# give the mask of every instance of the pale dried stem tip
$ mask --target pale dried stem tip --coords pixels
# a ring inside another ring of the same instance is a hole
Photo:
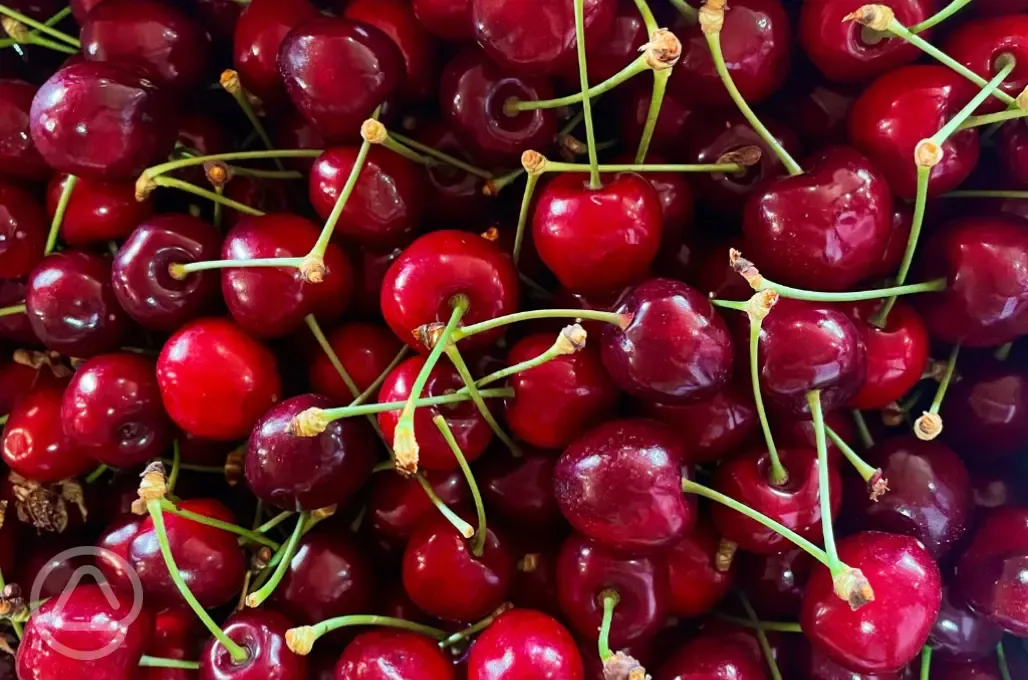
[[[862,25],[877,31],[884,32],[888,30],[889,26],[895,18],[893,10],[889,6],[878,4],[869,4],[861,7],[847,15],[843,18],[843,22],[854,21]]]
[[[288,430],[288,434],[300,437],[311,437],[318,436],[327,429],[329,422],[324,414],[324,410],[316,407],[312,407],[305,410],[296,415],[289,424]]]
[[[498,241],[500,233],[498,228],[494,226],[491,226],[486,231],[479,235],[487,241],[494,242]]]
[[[587,332],[580,324],[576,323],[563,328],[554,345],[554,349],[561,355],[572,354],[585,348],[587,337]]]
[[[928,139],[924,139],[919,142],[915,148],[914,155],[915,164],[919,167],[933,168],[941,162],[944,156],[941,146]]]
[[[744,258],[739,250],[732,248],[729,252],[729,263],[733,270],[744,278],[753,290],[759,291],[765,281],[759,271],[752,262]]]
[[[547,161],[546,157],[537,151],[531,150],[526,150],[521,157],[521,164],[528,174],[537,176],[542,174],[545,169]]]
[[[833,579],[833,585],[836,595],[849,603],[850,607],[855,610],[871,602],[876,598],[869,582],[860,570],[850,567],[841,573]]]
[[[203,165],[204,172],[209,183],[216,189],[224,187],[232,178],[232,174],[228,165],[221,161],[206,161]]]
[[[1015,101],[1017,108],[1021,110],[1028,110],[1028,86],[1016,97]]]
[[[417,442],[412,428],[403,426],[395,428],[393,446],[395,457],[395,467],[400,474],[409,477],[417,472],[420,448]]]
[[[524,573],[530,573],[534,571],[538,568],[540,557],[539,553],[527,553],[519,561],[517,566],[518,570]]]
[[[603,676],[604,680],[651,680],[651,676],[646,671],[644,667],[636,659],[622,651],[616,652],[603,662]]]
[[[877,503],[881,496],[889,491],[888,481],[884,476],[883,472],[880,468],[876,470],[868,481],[868,485],[869,497],[871,501]]]
[[[779,294],[775,291],[769,289],[756,292],[746,303],[747,315],[752,322],[760,322],[768,315],[773,307],[779,301]]]
[[[244,445],[232,451],[228,454],[223,468],[227,484],[231,487],[236,486],[243,479],[245,472],[245,464],[246,446]]]
[[[243,91],[238,72],[233,69],[226,69],[221,74],[219,80],[221,87],[233,96],[237,96]]]
[[[682,46],[680,40],[666,28],[659,28],[651,34],[649,42],[640,47],[640,52],[644,52],[646,64],[653,70],[657,71],[669,69],[676,65],[680,58],[682,50]]]
[[[938,437],[943,428],[942,418],[938,414],[927,412],[923,412],[922,416],[917,419],[914,424],[914,433],[917,438],[923,441],[931,441]]]
[[[730,569],[736,553],[739,547],[737,543],[724,538],[722,538],[719,543],[718,549],[714,561],[714,566],[716,571],[720,573],[727,573]]]
[[[386,128],[380,121],[373,119],[367,119],[362,124],[360,130],[361,138],[371,144],[381,144],[385,142],[388,137],[388,132]]]
[[[737,150],[728,152],[724,154],[717,160],[717,164],[721,164],[734,163],[747,168],[755,166],[760,160],[762,156],[762,152],[759,147],[751,145],[743,147]]]
[[[323,257],[309,254],[303,260],[298,268],[301,275],[306,282],[316,284],[323,282],[326,274],[326,268]]]
[[[159,461],[152,461],[145,469],[141,475],[141,482],[138,489],[138,499],[132,503],[132,512],[138,515],[147,515],[147,504],[151,501],[165,499],[167,492],[167,480],[163,464]]]
[[[135,198],[137,202],[145,201],[158,186],[156,182],[144,171],[137,179],[135,185]]]
[[[285,637],[288,648],[294,653],[303,656],[308,655],[311,651],[316,640],[315,632],[313,626],[301,626],[287,630]]]
[[[894,401],[884,407],[881,411],[881,416],[883,424],[890,427],[898,426],[903,422],[904,416],[904,412],[898,402]]]
[[[333,516],[336,512],[338,507],[337,504],[332,504],[318,509],[310,513],[310,523],[316,523]]]
[[[255,573],[262,571],[269,565],[273,557],[273,553],[270,547],[266,546],[262,546],[254,555],[251,562],[251,571]]]
[[[26,25],[10,17],[5,16],[0,23],[7,34],[18,43],[25,43],[31,41],[31,33]]]
[[[725,8],[726,0],[707,0],[699,10],[698,13],[700,27],[704,35],[719,34],[722,30],[724,22]]]
[[[414,330],[414,338],[429,350],[432,350],[438,342],[447,324],[436,322],[425,324]]]

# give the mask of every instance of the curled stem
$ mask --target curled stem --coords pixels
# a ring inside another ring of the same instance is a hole
[[[301,538],[310,513],[304,511],[298,517],[292,533],[287,543],[279,551],[276,557],[281,556],[275,570],[269,580],[257,590],[246,596],[245,605],[252,608],[260,606],[266,599],[272,595],[275,589],[284,577]]]
[[[448,344],[444,351],[465,384],[465,389],[478,409],[480,414],[496,435],[512,453],[516,457],[521,457],[522,453],[511,437],[499,425],[478,389],[474,379],[466,363],[454,344]]]
[[[77,183],[78,179],[75,175],[69,175],[66,180],[59,199],[55,213],[52,219],[50,228],[44,249],[44,255],[50,254],[56,245],[62,223],[68,207],[72,193]]]
[[[454,437],[443,415],[435,415],[433,421],[455,456],[469,486],[477,513],[478,528],[472,540],[471,547],[472,554],[476,557],[481,557],[484,551],[487,534],[487,526],[485,508],[478,486],[467,460]]]

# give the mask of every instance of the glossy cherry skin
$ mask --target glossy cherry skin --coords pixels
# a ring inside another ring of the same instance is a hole
[[[468,680],[584,680],[583,662],[571,634],[559,622],[547,615],[530,609],[517,609],[503,613],[473,642],[468,659]]]
[[[946,67],[934,65],[913,65],[893,70],[873,82],[858,99],[851,110],[849,131],[851,141],[886,177],[894,193],[904,199],[913,199],[916,193],[916,167],[913,161],[915,147],[921,140],[929,138],[956,114],[977,93],[974,85]],[[937,195],[952,190],[967,178],[980,158],[978,136],[971,129],[952,134],[941,146],[943,160],[931,170],[928,188],[929,195]]]
[[[314,437],[302,437],[290,433],[290,424],[297,415],[309,408],[332,408],[335,402],[324,396],[308,394],[291,398],[272,406],[256,423],[249,440],[245,464],[247,483],[255,495],[270,506],[297,511],[312,511],[335,504],[344,506],[369,477],[377,456],[377,445],[373,432],[363,418],[348,418],[332,422],[324,432]]]
[[[869,276],[882,258],[892,227],[893,209],[891,191],[885,177],[861,154],[849,147],[830,147],[805,160],[804,174],[775,180],[758,189],[747,202],[743,218],[743,236],[747,255],[756,262],[762,273],[779,283],[812,290],[839,291],[848,289]]]
[[[938,567],[916,539],[881,532],[869,531],[851,535],[837,542],[839,558],[850,567],[861,570],[874,589],[875,599],[856,610],[834,593],[830,573],[824,565],[815,565],[805,590],[800,620],[803,631],[813,644],[838,663],[856,672],[877,673],[896,671],[916,657],[927,639],[940,608],[942,593],[942,584]]]
[[[578,635],[588,641],[596,641],[603,613],[602,594],[608,590],[618,593],[620,600],[614,612],[610,633],[610,645],[614,650],[638,640],[653,636],[665,622],[670,604],[668,576],[668,569],[662,556],[644,556],[616,553],[579,534],[573,534],[563,542],[557,561],[557,584],[558,600],[567,620]]]
[[[104,0],[95,10],[90,12],[82,26],[81,38],[83,56],[90,61],[120,61],[142,65],[159,84],[176,92],[185,93],[199,86],[210,67],[210,44],[206,32],[192,17],[171,5],[155,0]]]
[[[133,181],[148,166],[164,159],[174,146],[177,127],[175,123],[176,108],[168,93],[157,86],[140,67],[122,62],[101,62],[77,61],[58,70],[36,93],[31,109],[31,135],[36,148],[48,164],[57,171],[106,182]]]
[[[1023,65],[1028,58],[1028,16],[1011,12],[1008,16],[978,19],[965,22],[947,36],[941,48],[954,59],[987,80],[993,78],[998,70],[997,59],[1003,55],[1010,55],[1019,62],[998,89],[1015,98],[1028,84],[1028,73]],[[978,112],[999,111],[1004,108],[1002,102],[990,96]]]
[[[246,437],[256,422],[281,395],[281,383],[274,357],[267,348],[246,334],[231,321],[219,318],[203,318],[185,325],[166,342],[158,359],[157,374],[165,409],[175,424],[195,436],[217,440],[238,440]],[[229,412],[220,406],[227,403],[238,405]]]
[[[216,271],[193,272],[183,280],[173,279],[168,270],[169,265],[219,259],[223,236],[211,225],[198,218],[184,214],[163,214],[151,217],[137,226],[115,255],[112,265],[112,285],[117,302],[133,320],[149,330],[172,332],[190,320],[215,310],[220,290],[220,273]]]
[[[416,480],[405,478],[398,474],[377,474],[372,476],[368,501],[367,523],[374,538],[387,549],[402,549],[416,526],[433,513],[438,512]],[[426,470],[422,473],[442,502],[452,508],[467,506],[470,501],[470,493],[462,473],[457,470],[449,472],[435,472]]]
[[[43,384],[36,387],[19,399],[11,410],[3,431],[2,444],[2,459],[11,469],[27,479],[43,483],[56,482],[73,477],[95,467],[95,463],[82,448],[77,446],[63,434],[61,424],[61,402],[64,389],[62,385]]]
[[[421,325],[433,323],[446,323],[452,315],[451,302],[456,295],[464,295],[470,304],[461,321],[465,326],[513,313],[518,309],[519,283],[517,272],[509,255],[487,239],[469,233],[453,230],[440,230],[421,236],[405,250],[390,266],[381,285],[381,312],[387,323],[397,336],[413,348],[423,352],[428,351],[414,334]],[[461,349],[481,348],[492,344],[503,332],[502,328],[483,332],[461,341]]]
[[[951,384],[940,412],[945,424],[943,439],[970,465],[997,463],[1021,450],[1020,442],[1028,435],[1028,374],[1012,362],[1003,362],[984,357],[960,363],[961,380]]]
[[[391,680],[396,677],[408,680],[454,680],[455,674],[453,665],[440,649],[435,641],[422,635],[406,631],[383,628],[360,634],[347,645],[337,663],[334,677],[338,680]]]
[[[799,39],[806,54],[827,79],[837,82],[860,82],[869,80],[916,60],[920,55],[919,49],[901,39],[878,35],[869,41],[863,36],[872,34],[854,21],[844,21],[843,18],[860,8],[863,3],[859,0],[817,0],[802,3],[798,27]],[[925,20],[935,12],[935,6],[925,0],[900,0],[889,5],[902,26],[912,26]],[[930,39],[930,31],[922,33],[924,39]]]
[[[36,90],[35,86],[23,81],[11,79],[0,79],[0,176],[31,181],[44,181],[49,175],[51,171],[34,146],[29,132],[30,126],[30,106]]]
[[[154,209],[150,197],[142,202],[135,200],[133,183],[106,183],[80,178],[72,191],[60,229],[60,240],[72,247],[76,247],[123,240],[127,238],[140,222],[149,216]],[[56,174],[47,186],[46,208],[51,218],[56,212],[60,197],[68,180],[68,175]]]
[[[788,16],[779,0],[741,0],[732,4],[730,11],[725,11],[721,37],[722,51],[728,71],[744,99],[752,105],[762,101],[781,87],[789,70],[792,32]],[[682,43],[682,55],[669,82],[671,87],[707,106],[731,107],[732,101],[715,69],[710,49],[699,25],[683,21],[683,26],[675,30]]]
[[[332,320],[340,316],[350,301],[353,287],[352,268],[345,253],[339,245],[330,242],[324,256],[324,280],[318,283],[308,283],[297,268],[240,267],[223,269],[221,280],[223,297],[234,320],[247,332],[259,337],[277,337],[290,333],[302,325],[304,317],[313,313],[320,319]],[[246,217],[229,231],[222,246],[221,259],[245,259],[284,257],[303,258],[316,243],[321,229],[305,218],[290,213],[274,213],[256,217]]]
[[[623,148],[629,149],[631,159],[624,162],[632,164],[649,112],[649,105],[652,98],[652,83],[647,79],[629,80],[616,89],[616,102],[618,109],[618,129]],[[697,115],[697,108],[691,97],[687,97],[669,88],[666,92],[653,132],[650,150],[677,148],[690,126],[700,123],[701,116]],[[580,86],[576,85],[571,88],[580,90]],[[577,83],[577,70],[573,82]],[[647,161],[655,157],[648,154]]]
[[[665,558],[668,566],[670,590],[669,610],[672,615],[688,618],[701,616],[712,610],[732,589],[737,571],[734,560],[726,571],[721,571],[715,566],[720,540],[719,534],[709,521],[699,521],[691,532],[669,549]]]
[[[200,655],[199,680],[303,680],[307,678],[307,658],[290,652],[285,641],[285,633],[294,625],[283,614],[267,609],[246,609],[230,615],[223,628],[225,634],[247,651],[248,659],[241,664],[236,664],[226,649],[212,637],[208,639]]]
[[[299,112],[330,142],[359,141],[361,124],[388,98],[398,93],[406,77],[404,58],[396,44],[378,28],[366,23],[324,16],[307,20],[292,30],[282,42],[278,59],[279,69],[288,94]]]
[[[111,285],[111,266],[105,258],[89,253],[69,250],[50,254],[39,263],[30,275],[26,292],[27,314],[34,333],[48,348],[69,356],[87,357],[118,349],[129,329],[130,321],[119,306]]]
[[[305,21],[321,17],[318,11],[308,0],[301,0],[295,3],[284,4],[275,0],[256,0],[246,5],[236,24],[233,42],[233,62],[244,87],[268,105],[284,101],[286,96],[282,78],[279,72],[278,59],[280,48],[287,34]]]
[[[153,634],[154,620],[152,613],[144,604],[136,617],[129,616],[132,605],[125,599],[111,601],[100,585],[81,583],[60,597],[48,600],[38,608],[25,626],[24,636],[17,648],[17,678],[36,680],[65,676],[76,676],[91,680],[130,680],[136,677],[139,662]],[[83,658],[92,660],[83,664]]]
[[[812,541],[818,541],[822,534],[822,520],[818,475],[818,461],[816,452],[807,448],[778,449],[779,457],[790,478],[784,485],[776,486],[770,482],[770,458],[766,449],[757,448],[723,462],[718,468],[713,484],[715,489],[768,516]],[[761,554],[771,554],[787,550],[792,544],[779,534],[724,506],[715,505],[712,510],[715,525],[725,538],[736,543],[745,550]],[[829,494],[832,510],[832,520],[837,514],[842,501],[842,484],[838,471],[829,463]]]
[[[359,244],[379,247],[405,244],[412,239],[421,223],[425,197],[423,172],[412,162],[379,145],[372,145],[356,184],[346,203],[334,233],[348,238]],[[359,152],[357,146],[340,146],[326,150],[315,162],[309,177],[309,196],[314,209],[322,219],[328,219],[351,172]]]
[[[428,517],[415,530],[411,536],[403,556],[402,579],[404,589],[413,602],[428,614],[445,620],[467,622],[474,621],[491,613],[506,599],[514,569],[513,560],[502,538],[492,528],[488,530],[482,557],[473,556],[470,540],[462,537],[444,517],[436,513]]]
[[[939,657],[958,662],[968,662],[988,657],[995,653],[996,648],[1003,636],[1003,630],[989,622],[985,618],[975,614],[959,599],[952,586],[946,586],[943,591],[942,605],[929,639],[928,643]]]
[[[811,556],[800,548],[792,548],[787,551],[768,555],[762,555],[746,552],[736,555],[735,559],[739,561],[739,587],[746,593],[759,616],[777,620],[795,619],[799,614],[803,592],[811,568],[815,561]]]
[[[767,677],[766,670],[766,663],[762,658],[755,655],[749,645],[735,639],[709,635],[701,635],[679,649],[659,668],[654,677],[658,680],[718,680],[722,678],[731,678],[735,680],[760,680]]]
[[[545,154],[551,146],[557,131],[557,121],[555,109],[541,109],[523,112],[510,116],[503,111],[505,102],[512,98],[525,101],[550,99],[554,97],[553,85],[545,78],[512,75],[502,70],[479,49],[466,49],[453,58],[444,68],[439,89],[439,102],[445,120],[466,145],[468,151],[476,160],[489,166],[516,165],[523,151],[533,149]]]
[[[494,450],[476,466],[475,476],[488,511],[493,513],[509,526],[517,526],[547,531],[560,523],[560,512],[553,494],[553,471],[556,461],[552,452],[542,451],[533,448],[523,452],[522,457],[515,457],[505,450]]]
[[[49,229],[47,217],[34,197],[29,193],[13,183],[0,179],[0,278],[16,278],[28,275],[43,257],[43,252]]]
[[[170,608],[159,611],[156,615],[154,636],[146,650],[147,655],[186,661],[192,660],[196,658],[199,645],[198,634],[201,625],[191,611],[185,608]],[[137,680],[193,680],[194,676],[191,671],[181,669],[159,668],[140,668]]]
[[[992,510],[986,514],[970,545],[958,562],[956,573],[959,591],[972,611],[1014,635],[1025,636],[1028,631],[1028,580],[1025,575],[1028,570],[1028,508],[1007,506]]]
[[[877,410],[903,397],[919,382],[929,356],[928,333],[919,314],[906,303],[898,302],[889,313],[885,328],[879,328],[867,321],[877,307],[877,303],[867,304],[859,303],[849,306],[850,314],[856,322],[866,348],[867,366],[864,381],[857,393],[849,400],[849,407],[864,410]]]
[[[359,392],[363,392],[375,382],[397,355],[402,345],[387,328],[379,324],[363,322],[348,322],[325,332],[328,342]],[[327,396],[336,403],[349,403],[354,397],[330,362],[325,352],[320,351],[309,354],[309,378],[311,386],[316,393]]]
[[[94,460],[116,468],[134,468],[160,456],[170,445],[172,434],[171,423],[164,411],[158,386],[154,362],[136,354],[123,352],[93,357],[80,366],[74,375],[63,396],[61,414],[64,432]]]

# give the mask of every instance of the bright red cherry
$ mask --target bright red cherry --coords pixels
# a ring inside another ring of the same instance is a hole
[[[455,671],[452,663],[439,648],[435,641],[422,635],[406,631],[383,628],[360,634],[347,645],[335,668],[334,677],[338,680],[392,680],[397,677],[406,680],[455,680]]]
[[[561,515],[553,494],[553,472],[556,461],[551,452],[529,449],[519,457],[515,457],[505,450],[496,450],[483,459],[476,469],[476,479],[488,511],[493,513],[510,526],[517,525],[547,531],[560,523]]]
[[[24,81],[12,79],[0,79],[0,176],[31,181],[43,181],[50,175],[50,170],[34,146],[29,132],[31,103],[36,91],[36,87]]]
[[[545,678],[555,680],[584,680],[582,660],[571,634],[559,622],[543,613],[527,609],[517,609],[503,613],[473,642],[467,662],[468,680],[525,680]]]
[[[135,189],[132,183],[105,183],[82,178],[77,181],[68,203],[60,229],[61,242],[73,247],[99,244],[126,239],[139,224],[153,212],[153,204],[150,198],[140,202],[135,199]],[[53,218],[69,176],[64,174],[55,174],[47,186],[46,207],[48,214]]]
[[[723,678],[731,678],[735,680],[761,680],[767,677],[765,661],[754,654],[749,645],[735,639],[711,635],[701,635],[679,649],[660,667],[655,675],[656,680],[713,680]]]
[[[952,586],[947,586],[943,591],[942,605],[928,642],[935,652],[933,658],[942,658],[959,662],[968,662],[992,656],[1003,637],[1003,630],[988,621],[983,617],[975,614],[964,603],[959,600]]]
[[[378,542],[388,549],[402,549],[416,526],[431,514],[438,512],[431,502],[418,481],[395,474],[377,474],[372,477],[369,494],[367,521],[371,533]],[[470,504],[470,493],[462,473],[456,469],[450,472],[434,472],[427,470],[422,473],[442,502],[453,509]]]
[[[977,19],[965,22],[949,33],[941,47],[945,53],[977,74],[989,79],[996,75],[996,60],[1004,54],[1012,56],[1019,62],[998,89],[1016,98],[1028,84],[1028,73],[1024,66],[1028,56],[1028,16],[1011,11],[1009,15],[1001,17]],[[1004,107],[999,100],[990,97],[979,111],[999,111]]]
[[[236,24],[233,43],[233,60],[243,86],[267,105],[279,103],[286,99],[285,87],[279,71],[278,60],[281,45],[290,31],[307,20],[320,17],[318,10],[307,0],[285,4],[277,0],[254,0],[245,6]]]
[[[848,404],[853,408],[863,410],[878,410],[901,398],[911,390],[920,380],[929,357],[928,332],[920,316],[907,304],[898,301],[889,313],[885,328],[879,328],[867,322],[878,304],[857,303],[849,307],[850,315],[856,322],[866,348],[867,366],[864,382]]]
[[[281,395],[281,384],[275,359],[268,349],[249,336],[228,319],[205,318],[188,323],[167,340],[157,362],[157,376],[165,408],[176,425],[194,435],[214,440],[237,440],[247,437],[254,424]],[[226,403],[236,404],[230,411],[222,407]]]
[[[13,183],[0,179],[0,278],[18,278],[29,274],[42,258],[49,227],[46,215],[34,197],[29,193]]]
[[[2,459],[11,469],[27,479],[43,483],[55,482],[74,477],[95,467],[95,463],[82,448],[75,445],[62,431],[61,402],[64,389],[62,385],[45,384],[37,386],[18,400],[9,414],[2,436]]]
[[[740,561],[739,582],[740,588],[746,593],[758,615],[771,619],[785,620],[798,618],[803,592],[814,559],[806,552],[800,548],[793,548],[784,552],[767,555],[761,555],[745,552],[737,554],[736,559]]]
[[[959,591],[971,610],[1014,635],[1023,636],[1028,634],[1028,564],[1028,508],[1007,506],[995,509],[986,514],[970,545],[958,562],[956,573]]]
[[[710,521],[699,521],[691,532],[668,550],[666,557],[669,572],[670,594],[669,610],[672,615],[688,618],[701,616],[711,611],[732,589],[737,571],[733,560],[725,568],[717,565],[720,537]]]
[[[375,382],[397,355],[402,345],[386,327],[378,324],[363,322],[348,322],[326,332],[328,342],[359,392],[363,392]],[[336,403],[349,403],[354,397],[330,362],[325,352],[310,352],[308,373],[311,386],[316,393],[327,396]]]
[[[896,671],[918,656],[930,633],[941,605],[942,585],[938,567],[917,540],[909,537],[871,531],[851,535],[837,542],[839,558],[850,567],[861,570],[874,589],[875,599],[856,610],[834,592],[831,575],[824,565],[815,565],[805,590],[800,621],[804,632],[815,647],[819,648],[836,662],[856,672],[877,673]]]
[[[285,640],[286,631],[292,627],[292,623],[280,613],[267,609],[247,609],[233,613],[222,628],[229,638],[244,648],[247,653],[247,660],[237,664],[225,648],[212,637],[208,639],[200,655],[199,680],[307,680],[307,658],[296,654],[289,650]]]

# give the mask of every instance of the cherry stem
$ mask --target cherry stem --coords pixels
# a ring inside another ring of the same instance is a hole
[[[523,194],[515,236],[512,257],[514,264],[518,265],[521,250],[523,243],[525,230],[528,220],[528,215],[532,202],[533,195],[537,184],[541,175],[531,173],[527,175],[527,180]]]
[[[254,530],[255,533],[262,534],[269,531],[283,522],[287,519],[295,514],[293,511],[283,511],[278,514],[264,523],[257,526]]]
[[[409,137],[390,131],[389,136],[396,141],[408,147],[449,165],[485,180],[491,180],[493,177],[492,173],[476,167],[460,159],[429,146]]]
[[[929,680],[930,676],[930,669],[932,657],[932,647],[925,645],[922,650],[921,655],[920,680]]]
[[[1000,69],[994,77],[950,120],[930,138],[931,142],[938,146],[942,145],[948,138],[961,129],[964,124],[970,119],[974,111],[978,109],[993,92],[1002,92],[998,88],[1010,74],[1016,66],[1016,59],[1007,53],[999,55],[996,61],[997,65],[1001,65]],[[1028,115],[1028,111],[1021,111],[1022,115]]]
[[[56,210],[51,222],[50,228],[44,249],[44,255],[50,254],[56,246],[61,226],[69,204],[72,193],[78,181],[77,177],[73,175],[69,175],[66,180],[64,186],[60,195]]]
[[[255,258],[243,260],[215,260],[183,263],[174,263],[168,266],[169,272],[173,278],[180,280],[185,279],[188,274],[196,272],[226,268],[264,268],[268,267],[299,268],[305,258]]]
[[[465,384],[465,389],[478,409],[481,415],[496,435],[516,458],[523,455],[520,449],[509,435],[499,425],[478,389],[475,381],[465,361],[454,343],[448,343],[444,351],[452,364]]]
[[[634,160],[636,164],[642,164],[645,160],[651,143],[665,95],[668,81],[674,68],[653,71],[654,81],[649,108],[637,151]]]
[[[94,483],[104,475],[110,468],[105,464],[101,464],[90,472],[84,479],[85,484],[90,484]]]
[[[81,49],[81,43],[78,39],[68,35],[54,28],[47,23],[43,23],[16,11],[4,5],[0,4],[0,14],[4,15],[18,22],[68,44],[77,49]]]
[[[274,151],[274,145],[251,103],[251,94],[245,89],[240,81],[238,72],[229,68],[221,74],[220,81],[221,86],[231,95],[245,115],[266,149]],[[284,170],[281,159],[276,157],[273,161],[280,170]]]
[[[833,579],[847,569],[839,558],[834,538],[834,529],[832,523],[832,508],[831,510],[829,463],[827,455],[826,430],[821,405],[820,390],[811,390],[807,395],[807,400],[810,410],[814,429],[818,458],[818,472],[819,494],[823,539],[828,560],[828,567],[832,575]]]
[[[1,416],[0,417],[0,426],[5,425],[9,417],[9,414],[5,414]]]
[[[10,619],[8,621],[14,630],[18,639],[21,640],[23,636],[23,627],[21,622]],[[6,587],[6,582],[3,575],[2,570],[0,570],[0,592]]]
[[[283,158],[318,158],[325,150],[313,149],[293,149],[289,150],[273,149],[271,150],[231,152],[211,155],[180,158],[150,167],[141,174],[139,181],[152,180],[160,176],[182,168],[195,166],[214,161],[251,160],[259,160]]]
[[[438,160],[428,155],[423,155],[399,142],[386,129],[384,138],[380,141],[375,142],[392,152],[416,164],[428,167],[437,166]]]
[[[245,214],[253,216],[264,216],[265,212],[212,191],[171,176],[161,175],[152,180],[157,186],[178,189],[202,198],[208,199],[215,203],[231,208]]]
[[[997,662],[997,666],[1002,680],[1012,680],[1003,642],[1002,639],[997,645],[996,650]]]
[[[79,50],[62,43],[50,40],[33,31],[29,31],[25,26],[11,19],[5,19],[2,24],[8,34],[13,36],[9,41],[5,41],[0,47],[5,47],[13,45],[32,45],[46,48],[67,55],[74,55],[79,54]]]
[[[960,130],[970,129],[995,123],[999,123],[1028,116],[1028,109],[1016,108],[995,113],[968,117],[959,127]]]
[[[190,661],[166,658],[145,655],[140,658],[139,667],[150,668],[165,668],[189,670],[199,670],[200,664],[196,661]]]
[[[72,13],[70,7],[65,7],[49,18],[44,22],[46,26],[54,26]],[[12,38],[0,40],[0,48],[9,47],[20,43]],[[38,37],[38,31],[34,29],[30,34],[34,39]],[[60,50],[72,49],[62,45]],[[77,50],[72,50],[72,53],[77,53]]]
[[[930,17],[919,23],[910,27],[909,30],[913,33],[920,33],[944,21],[970,3],[972,0],[953,0],[947,6]]]
[[[857,408],[852,411],[853,418],[862,444],[865,449],[871,448],[875,443],[863,415]]]
[[[164,523],[161,499],[157,499],[146,502],[147,510],[151,518],[160,549],[170,576],[172,580],[190,607],[216,640],[228,651],[234,663],[241,664],[247,660],[249,655],[245,649],[229,638],[204,609],[186,584],[178,568],[171,551]]]
[[[1009,357],[1013,346],[1013,342],[1009,342],[1003,345],[1002,345],[996,349],[993,355],[996,360],[1002,362],[1006,361]]]
[[[359,626],[384,627],[404,630],[424,635],[440,641],[449,637],[449,633],[439,629],[418,623],[396,618],[376,615],[347,615],[328,619],[312,626],[301,626],[287,631],[286,638],[289,649],[295,653],[305,655],[309,653],[314,643],[323,636],[330,632],[344,628]]]
[[[272,595],[274,591],[284,577],[295,554],[309,517],[310,512],[301,512],[298,517],[292,533],[287,543],[277,553],[281,556],[273,574],[269,580],[257,590],[247,596],[245,602],[247,607],[255,608],[259,606]],[[262,535],[261,540],[266,540]]]
[[[589,320],[610,323],[624,329],[631,321],[631,315],[621,314],[596,310],[570,309],[543,309],[524,311],[502,316],[460,328],[453,332],[452,337],[453,343],[476,334],[505,326],[514,323],[532,320],[558,318],[569,318],[577,320]]]
[[[403,346],[399,351],[395,357],[376,379],[373,383],[351,402],[350,406],[357,406],[364,403],[370,398],[377,393],[382,384],[388,376],[405,358],[409,350],[408,346]]]
[[[547,100],[525,100],[511,99],[504,103],[504,113],[509,116],[515,116],[521,112],[542,109],[559,108],[579,103],[584,106],[587,101],[609,91],[638,74],[651,69],[644,54],[638,57],[620,71],[604,81],[587,89],[587,95],[581,92],[566,96]]]
[[[896,284],[903,285],[909,273],[918,244],[920,232],[923,224],[927,201],[927,191],[932,168],[919,165],[917,169],[916,190],[915,201],[910,232],[902,260],[896,278]],[[889,297],[869,320],[870,325],[880,328],[885,328],[888,316],[896,301],[896,297]]]
[[[789,476],[787,471],[781,463],[770,428],[760,388],[758,354],[762,320],[751,315],[750,322],[749,352],[751,385],[759,420],[771,463],[769,471],[769,478],[772,485],[781,486],[788,482]]]
[[[825,433],[835,446],[840,449],[846,459],[850,462],[866,483],[877,473],[877,469],[872,467],[857,454],[835,431],[825,425]]]
[[[602,185],[598,167],[598,159],[589,90],[584,23],[584,0],[574,0],[574,9],[579,77],[583,97],[582,104],[586,134],[590,171],[590,178],[589,187],[594,190],[600,189]]]
[[[495,196],[507,186],[511,184],[523,175],[525,171],[522,167],[500,176],[488,180],[482,190],[483,194],[487,196]]]
[[[603,612],[598,639],[598,649],[600,660],[605,663],[613,654],[609,645],[609,635],[615,609],[620,601],[620,596],[616,591],[610,590],[604,590],[599,597],[603,608]]]
[[[385,412],[402,410],[410,401],[397,401],[352,405],[320,410],[320,417],[329,422],[351,417],[371,415]],[[439,395],[420,398],[413,401],[414,408],[428,407],[472,401],[472,397],[465,386],[461,391]],[[505,387],[478,391],[482,398],[493,398],[506,399],[514,396],[514,388]]]
[[[750,629],[777,632],[802,634],[802,629],[799,623],[785,622],[777,622],[763,621],[737,617],[715,612],[714,617],[736,625]]]
[[[458,443],[455,439],[443,415],[436,415],[432,420],[452,451],[463,473],[470,489],[477,514],[478,527],[471,544],[471,550],[474,557],[481,557],[484,552],[487,535],[487,526],[485,508],[479,488],[469,465]]]
[[[672,172],[695,173],[736,173],[745,172],[747,168],[739,163],[717,163],[713,164],[602,164],[598,166],[601,172]],[[558,162],[547,160],[541,172],[586,172],[590,170],[589,165]]]
[[[902,285],[866,291],[828,292],[810,291],[786,286],[764,278],[756,290],[773,290],[783,297],[792,299],[819,302],[850,302],[898,297],[898,296],[946,290],[947,278],[940,278],[915,284]]]
[[[476,533],[475,529],[468,523],[451,510],[439,496],[435,492],[428,480],[420,472],[413,476],[418,482],[426,494],[430,501],[437,509],[465,539],[472,539]],[[389,463],[390,467],[395,469],[395,464]]]
[[[948,357],[944,372],[938,386],[934,397],[929,409],[929,413],[934,414],[938,414],[951,381],[954,373],[961,346],[958,344],[953,346]]]
[[[174,439],[172,449],[172,462],[170,471],[166,483],[167,493],[172,494],[177,483],[181,468],[181,456],[179,443],[178,439]]]
[[[273,550],[279,550],[280,544],[268,538],[260,533],[249,530],[231,523],[176,507],[171,501],[164,499],[160,501],[162,511],[184,518],[190,521],[222,530],[244,538],[248,541],[269,547]]]
[[[685,0],[670,0],[670,2],[683,16],[694,24],[699,22],[699,18],[697,9],[688,4]]]
[[[0,308],[0,317],[24,313],[27,311],[27,307],[25,303],[21,304]]]
[[[754,630],[763,654],[767,663],[773,680],[782,680],[782,677],[767,637],[765,629],[757,626]],[[741,590],[737,592],[739,600],[749,620],[755,623],[758,622],[758,617],[749,600]]]
[[[453,634],[439,642],[439,647],[445,649],[457,644],[488,628],[497,618],[511,608],[510,604],[500,605],[498,609],[488,616],[459,632]]]

